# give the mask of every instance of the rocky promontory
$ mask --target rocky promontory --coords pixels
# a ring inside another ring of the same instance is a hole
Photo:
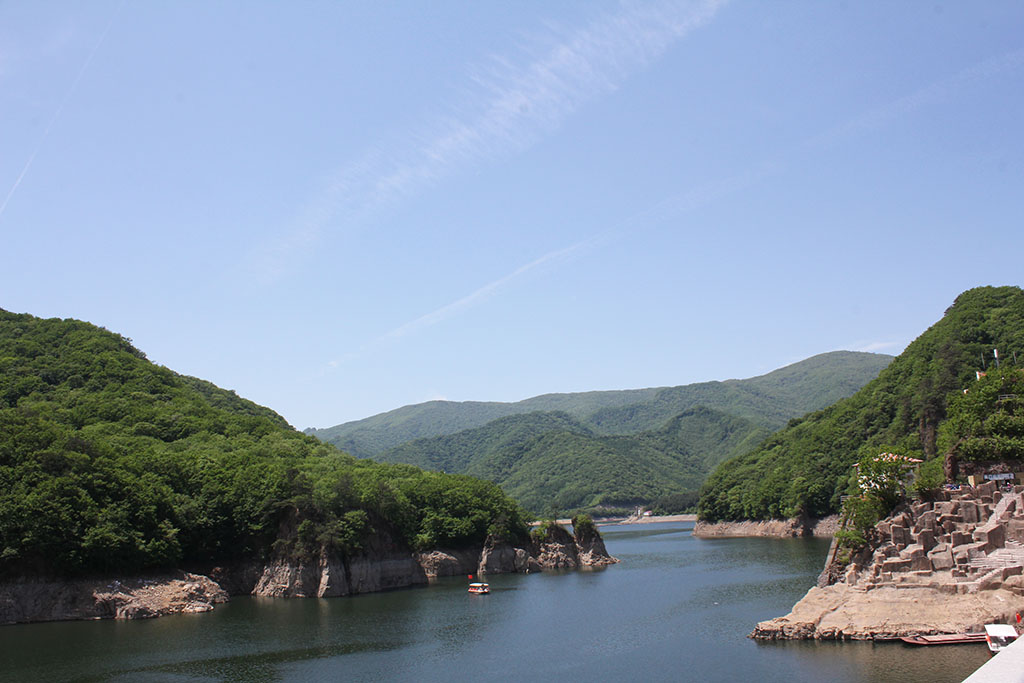
[[[619,561],[608,554],[602,539],[592,524],[580,524],[573,535],[556,523],[544,526],[546,532],[515,543],[497,537],[488,538],[482,549],[438,549],[426,552],[415,552],[383,530],[367,539],[358,551],[347,554],[320,549],[317,553],[296,558],[282,552],[265,560],[241,562],[228,566],[218,566],[201,574],[180,572],[129,579],[21,581],[0,582],[0,623],[11,623],[104,618],[131,619],[211,610],[216,603],[226,602],[230,595],[252,595],[268,597],[337,597],[426,584],[432,578],[477,573],[488,574],[602,567]]]
[[[870,544],[857,555],[844,562],[834,543],[819,583],[786,616],[759,623],[751,636],[760,639],[890,639],[910,635],[980,631],[985,623],[1014,623],[1016,614],[1024,611],[1024,489],[1019,485],[1011,491],[998,491],[993,482],[972,489],[939,492],[933,501],[902,505],[876,525]]]
[[[545,522],[531,532],[529,546],[517,547],[504,539],[492,537],[488,539],[480,558],[478,570],[480,574],[525,572],[564,569],[595,568],[617,563],[619,559],[609,556],[602,538],[591,521],[574,524],[574,531],[571,535],[562,525],[552,522]]]

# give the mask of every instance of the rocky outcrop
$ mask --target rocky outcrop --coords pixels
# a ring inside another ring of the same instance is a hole
[[[481,552],[470,550],[436,549],[431,551],[416,553],[415,559],[428,579],[440,577],[466,575],[471,574],[477,571],[481,560]]]
[[[79,580],[73,581],[17,581],[0,585],[0,623],[15,623],[77,619],[93,619],[110,618],[125,619],[148,618],[170,614],[212,611],[214,604],[228,601],[228,594],[207,576],[179,572],[168,575],[151,576],[124,581]]]
[[[481,556],[478,573],[508,573],[601,567],[616,563],[618,559],[609,555],[599,534],[592,525],[576,529],[575,534],[570,534],[561,524],[547,523],[532,531],[529,544],[526,548],[514,546],[504,539],[488,538]]]
[[[758,624],[751,636],[757,639],[887,640],[912,635],[981,632],[986,623],[1015,623],[1015,613],[1024,608],[1024,587],[1018,577],[1000,588],[969,593],[959,593],[923,586],[884,586],[868,591],[844,584],[812,589],[794,607],[788,615]]]
[[[477,570],[481,574],[520,573],[541,570],[540,565],[535,562],[531,565],[531,557],[525,549],[514,546],[506,540],[488,536],[481,554]]]
[[[818,584],[794,608],[789,615],[758,624],[752,636],[756,638],[882,639],[914,634],[953,633],[975,630],[985,624],[1012,619],[1024,606],[1024,486],[1000,493],[992,483],[961,492],[943,492],[933,501],[904,505],[874,527],[870,546],[846,563],[833,548]]]
[[[606,566],[619,562],[616,558],[610,556],[606,549],[603,539],[593,525],[581,525],[577,524],[574,528],[574,541],[578,555],[579,566],[594,567]]]
[[[748,520],[733,522],[712,522],[698,521],[695,525],[692,536],[708,538],[715,537],[832,537],[838,527],[838,514],[819,519],[804,517],[760,521]]]
[[[276,555],[264,568],[258,581],[252,591],[253,595],[269,597],[337,597],[404,587],[426,583],[428,575],[408,547],[397,541],[387,532],[381,530],[365,540],[362,549],[349,556],[322,548],[313,557],[293,558],[283,554]]]
[[[213,567],[207,575],[179,572],[174,574],[127,580],[18,581],[0,584],[0,623],[109,618],[147,618],[166,614],[210,611],[214,604],[227,601],[229,594],[274,597],[336,597],[425,584],[431,578],[476,573],[502,573],[603,566],[619,561],[609,556],[597,531],[573,535],[558,525],[550,528],[546,536],[525,547],[517,547],[503,540],[488,537],[482,552],[470,549],[444,550],[416,553],[382,529],[364,541],[360,550],[349,555],[322,549],[313,555],[295,558],[282,551],[264,562],[251,561]]]

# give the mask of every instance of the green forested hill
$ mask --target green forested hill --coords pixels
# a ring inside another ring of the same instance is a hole
[[[877,450],[892,450],[908,455],[936,457],[937,430],[945,418],[949,400],[970,385],[983,363],[993,363],[993,349],[998,348],[1004,362],[1012,362],[1016,354],[1024,362],[1024,293],[1019,287],[980,287],[961,294],[940,320],[925,332],[871,382],[849,398],[806,417],[777,432],[755,450],[721,464],[709,478],[702,492],[699,512],[705,520],[789,517],[803,511],[815,517],[838,511],[839,497],[846,490],[852,464],[863,454]]]
[[[565,413],[596,432],[603,434],[631,434],[658,429],[668,420],[695,406],[703,405],[749,419],[765,427],[778,429],[788,420],[848,396],[877,375],[892,359],[888,355],[839,351],[819,355],[755,378],[702,383],[676,387],[543,395],[515,403],[458,402],[436,401],[404,407],[365,419],[307,433],[360,457],[376,456],[387,450],[416,439],[452,434],[481,426],[502,417],[540,411],[557,411]]]
[[[379,462],[406,463],[437,471],[464,473],[477,461],[489,459],[499,452],[520,451],[540,434],[554,431],[575,433],[589,436],[592,431],[564,412],[536,412],[499,418],[480,427],[437,437],[418,439],[390,449],[374,458]]]
[[[567,414],[542,412],[504,417],[479,428],[404,444],[377,456],[384,462],[407,462],[430,468],[463,473],[496,482],[533,512],[559,512],[601,506],[627,506],[697,489],[715,464],[758,443],[769,431],[744,418],[699,406],[673,418],[659,429],[635,435],[601,436]]]
[[[322,547],[353,554],[369,536],[384,530],[416,547],[481,543],[490,529],[525,534],[521,510],[492,483],[401,466],[360,461],[290,427],[278,414],[201,380],[183,376],[153,364],[125,338],[81,321],[36,318],[0,310],[0,576],[64,576],[113,571],[121,573],[260,557],[275,549],[300,557]],[[277,535],[285,519],[298,533],[282,539]]]

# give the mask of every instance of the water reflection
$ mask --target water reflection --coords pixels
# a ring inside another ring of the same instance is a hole
[[[491,595],[469,596],[465,577],[442,579],[424,588],[328,600],[238,599],[210,613],[135,622],[73,622],[0,628],[0,672],[17,681],[168,681],[505,680],[509,678],[674,681],[927,681],[960,680],[988,658],[983,646],[914,649],[897,644],[845,643],[758,643],[746,637],[757,621],[784,614],[813,583],[828,546],[824,541],[761,539],[693,539],[688,523],[603,527],[607,547],[623,562],[602,571],[490,576]]]

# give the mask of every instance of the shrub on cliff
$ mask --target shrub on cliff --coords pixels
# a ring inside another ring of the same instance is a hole
[[[911,479],[914,459],[888,452],[876,455],[867,455],[861,458],[856,467],[857,473],[851,484],[851,495],[844,501],[840,529],[835,535],[839,546],[856,550],[867,544],[872,530],[878,521],[886,517],[905,496],[907,483]]]

